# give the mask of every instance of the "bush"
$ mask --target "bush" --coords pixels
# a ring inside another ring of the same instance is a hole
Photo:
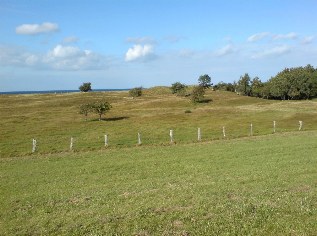
[[[92,90],[91,85],[91,83],[89,82],[87,83],[83,83],[79,88],[80,91],[83,92],[87,92]]]
[[[191,101],[195,103],[198,102],[202,102],[204,98],[205,92],[205,88],[202,86],[195,86],[193,89],[191,96]]]
[[[144,88],[140,87],[135,87],[137,88],[134,88],[129,91],[129,95],[134,98],[137,97],[143,96],[142,95],[142,89]]]
[[[173,94],[176,94],[180,96],[185,96],[186,92],[186,87],[187,87],[186,85],[179,82],[176,82],[172,84],[171,89]]]

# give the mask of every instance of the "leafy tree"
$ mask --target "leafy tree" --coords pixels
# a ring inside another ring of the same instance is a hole
[[[206,89],[210,88],[213,84],[211,82],[211,77],[207,74],[203,75],[201,75],[198,80],[199,86],[200,86]]]
[[[214,88],[212,89],[216,90],[220,90],[233,92],[235,91],[235,87],[234,84],[230,83],[226,83],[221,81],[222,82],[220,82],[212,87]]]
[[[251,82],[251,96],[256,97],[263,97],[263,87],[264,85],[258,77],[255,77]]]
[[[179,82],[176,82],[172,84],[171,89],[173,94],[181,95],[185,95],[185,92],[187,87],[186,85]]]
[[[92,109],[93,105],[89,103],[84,104],[80,105],[79,110],[80,108],[79,113],[79,114],[83,114],[85,116],[85,120],[87,121],[88,113],[92,111]]]
[[[237,83],[237,92],[238,92],[243,95],[249,96],[251,91],[250,80],[251,82],[250,76],[246,73],[245,75],[240,77],[240,79]]]
[[[200,102],[204,99],[205,92],[205,88],[202,86],[195,86],[192,91],[191,96],[191,101],[195,103]]]
[[[143,88],[141,87],[138,87],[134,88],[130,90],[129,91],[129,95],[134,98],[137,97],[138,97],[142,96],[142,92]]]
[[[270,94],[272,98],[285,100],[288,99],[294,100],[297,99],[308,99],[317,96],[317,70],[313,68],[310,64],[305,67],[289,68],[284,69],[283,71],[278,73],[276,76],[271,78],[268,82],[270,85]]]
[[[109,102],[105,101],[101,101],[94,103],[92,107],[92,110],[99,115],[99,121],[101,121],[101,119],[102,115],[103,115],[108,111],[110,110],[112,106],[111,106]]]
[[[80,91],[83,92],[87,92],[92,90],[91,85],[91,83],[89,82],[85,83],[83,83],[79,88]]]

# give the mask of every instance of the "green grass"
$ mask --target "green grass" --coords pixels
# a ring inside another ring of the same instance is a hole
[[[146,146],[74,153],[60,153],[45,155],[40,154],[18,158],[0,158],[0,235],[317,235],[317,156],[317,130],[305,132],[293,132],[237,139],[165,146]]]
[[[145,91],[142,97],[133,99],[125,92],[24,95],[0,95],[0,235],[316,235],[317,229],[317,167],[317,100],[295,101],[273,101],[240,96],[230,92],[208,91],[206,99],[213,102],[192,105],[188,98],[173,96],[167,87],[157,87]],[[87,122],[78,112],[80,104],[95,101],[104,98],[114,106],[103,121],[98,121],[98,116],[91,114]],[[176,145],[169,143],[169,129],[174,129]],[[37,153],[31,153],[33,137],[38,141]],[[197,127],[202,130],[202,142],[197,142]],[[109,148],[104,147],[104,134],[109,134]],[[304,121],[304,131],[298,132],[298,120]],[[70,137],[75,139],[74,151],[69,151]],[[142,134],[142,146],[137,146],[137,132]],[[277,133],[273,134],[272,121],[277,121]],[[253,125],[254,137],[249,137],[251,121]],[[226,139],[222,137],[222,126],[226,127]]]
[[[262,135],[271,134],[273,130],[272,125],[274,119],[277,123],[277,132],[286,132],[298,130],[298,120],[304,121],[304,130],[317,130],[317,100],[297,101],[272,101],[241,96],[229,92],[213,91],[207,91],[207,99],[212,99],[212,102],[193,105],[188,98],[173,96],[167,87],[157,87],[145,91],[142,97],[133,99],[128,96],[128,92],[76,93],[70,94],[16,95],[0,95],[0,157],[6,157],[23,156],[31,154],[33,137],[38,141],[38,153],[47,154],[68,151],[71,137],[75,140],[74,147],[75,151],[102,150],[104,145],[104,135],[108,133],[110,148],[132,147],[137,144],[137,133],[141,132],[143,145],[167,145],[169,141],[169,130],[173,128],[177,144],[197,142],[197,127],[201,128],[203,141],[217,140],[222,139],[222,127],[225,126],[227,138],[231,139],[248,136],[250,123],[253,123],[254,135]],[[96,114],[90,114],[87,122],[83,116],[78,113],[80,104],[94,101],[104,98],[112,104],[113,108],[106,116],[105,120],[99,122]],[[189,109],[192,113],[186,113]]]

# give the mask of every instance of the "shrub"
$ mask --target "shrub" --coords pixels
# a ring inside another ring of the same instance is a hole
[[[191,96],[191,101],[195,103],[197,102],[201,102],[204,98],[205,92],[205,88],[202,86],[195,86],[192,91]]]
[[[91,83],[89,82],[87,83],[83,83],[79,88],[80,91],[83,92],[87,92],[92,90],[91,85]]]
[[[137,88],[134,88],[130,90],[129,91],[129,95],[134,98],[137,97],[143,96],[142,95],[142,89],[144,88],[140,87],[135,87]]]
[[[179,82],[176,82],[172,84],[171,89],[173,94],[176,94],[180,96],[185,96],[186,92],[186,87],[187,87],[186,85]]]

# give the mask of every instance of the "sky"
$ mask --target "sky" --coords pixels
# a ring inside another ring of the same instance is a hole
[[[135,0],[18,0],[0,0],[0,91],[20,91],[77,89],[83,82],[91,82],[93,89],[115,89],[139,87],[168,86],[177,81],[188,85],[196,84],[200,75],[208,74],[214,83],[236,81],[247,72],[251,78],[258,77],[264,82],[285,68],[309,65],[317,67],[317,0],[294,1],[290,0]]]

